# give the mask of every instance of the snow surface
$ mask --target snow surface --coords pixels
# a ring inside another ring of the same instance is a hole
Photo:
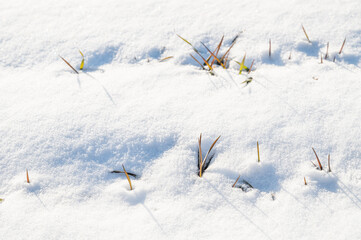
[[[0,239],[361,239],[361,83],[361,4],[357,1],[223,1],[85,1],[3,1],[0,8],[0,196]],[[239,61],[247,54],[246,66],[255,58],[254,72],[238,75],[237,63],[232,62],[228,71],[216,67],[214,77],[202,70],[189,56],[193,50],[175,34],[188,39],[204,56],[208,55],[201,42],[214,49],[224,34],[226,40],[220,52],[225,52],[234,37],[240,35],[229,56]],[[197,138],[203,133],[203,155],[217,137],[222,136],[214,148],[215,158],[201,179],[197,175]],[[126,177],[108,172],[122,169],[122,163],[128,171],[141,175],[133,182],[134,190],[130,192]],[[325,168],[330,153],[332,172],[318,171],[310,161],[316,162],[312,147],[316,150]],[[85,54],[85,69],[77,76],[58,56],[62,56],[78,69],[81,61],[79,49]],[[231,187],[239,175],[255,188],[247,192]],[[327,41],[330,45],[330,58],[320,65],[320,54],[325,54]],[[261,162],[257,163],[256,141],[260,143]],[[312,43],[308,43],[300,25],[305,27]],[[267,56],[269,38],[272,42],[272,57]],[[246,86],[241,83],[250,76],[255,80]],[[346,43],[342,54],[337,54],[346,36]],[[30,184],[26,183],[25,169],[29,170]],[[167,56],[175,57],[163,62],[158,61]]]

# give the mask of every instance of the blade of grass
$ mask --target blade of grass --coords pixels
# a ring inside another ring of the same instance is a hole
[[[27,183],[30,183],[28,172],[27,168],[26,171]]]
[[[208,156],[214,146],[221,136],[219,136],[213,143],[209,149],[201,165],[202,168],[204,164],[207,159]]]
[[[223,42],[224,36],[225,35],[223,35],[220,42],[217,47],[215,51],[215,55],[217,56],[219,52],[221,46]],[[213,68],[214,61],[216,60],[215,57],[212,61],[211,65]]]
[[[306,178],[304,176],[304,184],[307,185]]]
[[[71,66],[69,62],[67,62],[64,58],[59,55],[59,57],[73,70],[76,74],[80,74],[79,73],[76,69]]]
[[[114,170],[109,173],[124,173],[125,175],[125,172],[123,171]],[[135,178],[137,177],[137,175],[133,173],[127,172],[129,176],[131,176]]]
[[[260,162],[260,157],[259,148],[259,144],[257,140],[257,148],[258,158],[258,162]]]
[[[323,59],[322,54],[321,52],[321,65],[323,63]]]
[[[240,174],[232,186],[232,188],[234,188],[240,177]]]
[[[253,59],[252,63],[248,71],[248,75],[250,73],[255,60]]]
[[[199,148],[199,154],[198,158],[199,168],[199,177],[202,177],[202,162],[203,162],[202,158],[202,154],[201,143],[202,134],[201,132],[199,139],[198,138]]]
[[[79,69],[82,70],[84,66],[84,57],[83,53],[79,50],[80,54],[82,55],[82,59]]]
[[[124,166],[122,163],[123,170],[126,176],[130,186],[130,190],[133,190],[130,178],[124,167]]]
[[[329,45],[329,41],[327,44],[326,54],[324,58],[325,59],[327,59],[329,55],[328,56]]]
[[[206,59],[204,59],[204,58],[196,48],[188,41],[179,35],[178,34],[176,35],[192,47],[193,50],[201,57],[204,62],[209,68],[210,71],[214,70],[213,69],[211,65],[210,67],[210,65]]]
[[[226,52],[222,57],[222,58],[220,59],[222,63],[225,57],[230,51],[235,44],[237,42],[235,41],[233,42],[232,42],[231,46],[229,48]]]
[[[229,57],[229,53],[225,56],[224,63],[225,68],[227,68],[227,64]]]
[[[316,152],[312,146],[312,149],[316,157],[317,161],[319,165],[320,170],[324,170],[323,169],[322,165],[318,157]]]
[[[309,38],[303,25],[302,24],[302,28],[305,35],[309,43],[311,43],[311,42]]]
[[[169,59],[173,58],[173,56],[169,56],[162,59],[158,61],[161,62],[162,62]]]
[[[201,43],[206,49],[213,57],[213,58],[217,60],[220,65],[224,68],[225,68],[222,62],[218,59],[216,55],[210,51],[208,47],[202,42]]]
[[[346,38],[345,38],[342,45],[340,50],[339,53],[340,54],[341,54],[346,41]]]
[[[191,57],[200,65],[203,70],[206,70],[203,66],[194,56],[190,54]]]
[[[246,54],[245,54],[240,65],[239,75],[241,75],[242,72],[244,68],[248,68],[244,65],[245,62]]]
[[[331,172],[330,161],[330,153],[328,156],[328,172]]]

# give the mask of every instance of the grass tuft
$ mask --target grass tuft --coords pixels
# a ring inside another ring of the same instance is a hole
[[[214,59],[216,59],[219,64],[224,68],[225,68],[225,67],[222,62],[218,59],[216,55],[210,51],[208,47],[202,42],[201,43],[211,55],[211,57],[212,55]],[[213,65],[210,66],[211,68],[212,66]],[[213,64],[213,62],[211,63]]]
[[[218,137],[213,143],[209,149],[204,159],[203,160],[202,155],[201,142],[202,134],[200,134],[200,136],[198,140],[198,163],[197,165],[199,173],[198,171],[199,178],[200,177],[202,177],[202,175],[209,166],[211,162],[214,157],[214,154],[210,155],[209,159],[208,157],[209,155],[214,146],[217,142],[221,136]]]
[[[130,178],[126,170],[125,169],[123,164],[122,163],[123,170],[127,178],[130,188],[130,190],[133,190]]]

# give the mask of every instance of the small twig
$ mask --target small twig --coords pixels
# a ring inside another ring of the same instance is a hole
[[[291,60],[291,53],[290,51],[289,58],[287,59]]]
[[[240,174],[232,186],[232,188],[234,188],[240,177]]]
[[[322,54],[321,52],[321,65],[323,63],[323,59]]]
[[[340,50],[339,53],[340,54],[341,54],[346,41],[346,38],[345,38],[342,45]]]
[[[310,44],[311,42],[309,38],[303,25],[302,24],[302,28],[307,39]]]
[[[307,185],[306,178],[304,176],[304,184]]]

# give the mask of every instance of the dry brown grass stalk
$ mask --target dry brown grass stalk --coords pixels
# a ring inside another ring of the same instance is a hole
[[[346,38],[345,38],[342,45],[340,50],[339,53],[340,54],[341,54],[346,41]]]
[[[62,57],[59,55],[59,57],[73,70],[76,74],[80,74],[79,73],[75,68],[71,66],[71,64]]]
[[[30,183],[28,171],[26,168],[26,173],[27,183]]]
[[[133,190],[130,178],[126,170],[125,169],[124,165],[122,163],[123,170],[127,178],[130,188],[130,190]]]
[[[305,35],[309,43],[311,43],[311,42],[309,38],[303,25],[302,24],[302,28]]]
[[[240,174],[232,186],[232,188],[234,188],[240,177]]]
[[[319,170],[323,170],[322,164],[321,163],[316,152],[312,146],[312,149],[315,155],[319,166]]]

